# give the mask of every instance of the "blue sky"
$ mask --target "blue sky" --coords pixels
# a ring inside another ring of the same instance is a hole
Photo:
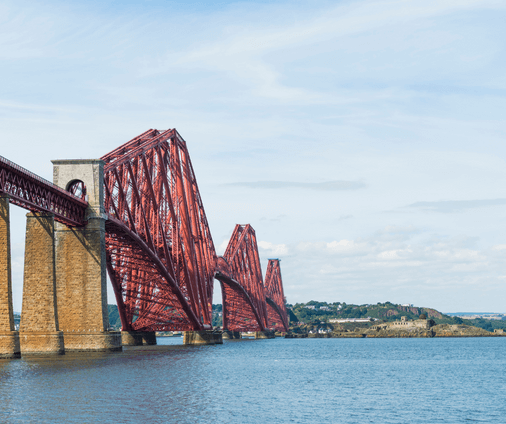
[[[250,223],[256,230],[265,272],[267,257],[281,257],[285,292],[290,303],[314,299],[358,303],[394,302],[433,307],[445,311],[502,311],[506,292],[506,232],[503,218],[506,212],[506,143],[505,2],[484,0],[390,1],[203,2],[129,1],[114,2],[8,1],[0,2],[0,154],[46,178],[52,179],[51,159],[97,158],[149,128],[176,128],[187,141],[213,237],[221,254],[236,223]],[[21,308],[25,212],[12,206],[14,303],[17,310]]]

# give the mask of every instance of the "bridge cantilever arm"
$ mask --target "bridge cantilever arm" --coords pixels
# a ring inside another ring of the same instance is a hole
[[[286,317],[284,318],[278,306],[271,298],[267,297],[266,296],[266,301],[276,312],[279,316],[286,331],[288,332],[289,330],[289,328],[286,321]]]
[[[246,299],[252,310],[254,314],[259,326],[261,331],[265,331],[266,329],[263,323],[260,319],[258,312],[253,303],[249,295],[239,283],[233,279],[223,274],[219,270],[215,274],[215,278],[224,283],[229,285],[233,287],[242,293]]]
[[[167,283],[173,290],[187,316],[193,323],[198,330],[206,329],[206,326],[199,321],[193,312],[176,282],[169,273],[158,257],[140,237],[129,229],[124,223],[114,218],[109,216],[106,225],[111,225],[116,227],[137,243],[144,253],[151,259],[162,276]]]

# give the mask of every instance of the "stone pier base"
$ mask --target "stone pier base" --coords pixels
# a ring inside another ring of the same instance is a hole
[[[59,330],[56,305],[55,266],[54,218],[51,213],[27,213],[25,252],[22,312],[19,330],[20,345],[22,354],[64,354],[64,344],[63,333]]]
[[[221,331],[211,330],[206,330],[202,331],[187,331],[183,332],[183,344],[188,345],[206,345],[223,344],[222,334]]]
[[[117,331],[112,331],[110,332],[64,332],[65,351],[122,351],[121,332]]]
[[[264,330],[266,331],[259,331],[255,332],[255,339],[270,339],[275,338],[274,332],[269,330]]]
[[[13,314],[12,297],[11,262],[10,239],[10,222],[9,197],[4,194],[0,194],[0,358],[20,358],[20,351],[19,336],[17,331],[15,331]]]
[[[241,339],[242,337],[240,332],[228,330],[223,330],[222,338],[225,339],[231,339],[229,340],[236,339]]]
[[[157,344],[155,332],[154,331],[150,332],[130,331],[121,331],[121,338],[123,346],[130,346],[151,345],[155,345]]]
[[[62,331],[50,332],[52,333],[42,332],[20,332],[19,337],[22,355],[29,354],[64,354],[64,339]]]
[[[21,356],[19,338],[19,333],[16,331],[6,331],[0,332],[0,359],[7,359],[20,358]]]

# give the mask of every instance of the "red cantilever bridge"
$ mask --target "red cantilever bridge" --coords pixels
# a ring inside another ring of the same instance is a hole
[[[104,172],[105,247],[107,271],[113,286],[124,331],[199,331],[212,329],[212,305],[214,278],[220,281],[223,299],[223,327],[231,331],[288,331],[288,327],[279,260],[269,259],[265,281],[262,276],[255,232],[250,225],[237,225],[224,255],[217,257],[185,140],[173,129],[168,131],[149,130],[102,157]],[[8,195],[10,202],[35,212],[51,212],[55,220],[69,227],[81,227],[86,225],[86,210],[88,206],[85,184],[78,180],[73,181],[63,190],[5,159],[0,157],[0,194]]]

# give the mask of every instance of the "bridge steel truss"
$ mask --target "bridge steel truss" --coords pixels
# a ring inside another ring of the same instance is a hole
[[[226,250],[219,262],[216,277],[221,282],[223,314],[223,329],[242,332],[247,331],[264,331],[268,329],[267,322],[267,307],[255,232],[252,227],[248,225],[236,225]]]
[[[265,279],[265,288],[267,312],[267,323],[270,328],[281,332],[285,332],[289,331],[287,314],[280,267],[280,259],[269,259]]]
[[[214,277],[220,281],[222,290],[224,328],[234,331],[263,331],[269,328],[269,310],[274,309],[278,315],[274,321],[277,328],[288,331],[279,265],[269,286],[270,296],[267,300],[263,282],[255,233],[250,225],[237,225],[223,257],[217,257],[193,169],[185,142],[175,129],[163,131],[153,130],[147,131],[104,156],[105,210],[108,215],[106,226],[106,256],[108,272],[115,292],[123,330],[132,331],[204,330],[212,328],[212,302]]]
[[[217,257],[193,169],[185,142],[175,129],[163,131],[150,129],[104,156],[105,211],[107,215],[105,237],[106,259],[107,270],[115,293],[123,330],[128,331],[206,330],[212,328],[212,303],[214,279],[219,279],[222,288],[224,329],[235,331],[262,331],[270,329],[288,331],[287,319],[278,260],[269,260],[265,287],[263,283],[255,232],[250,225],[237,225],[223,257]],[[84,200],[85,188],[70,186],[65,190],[0,156],[0,194],[9,195],[9,202],[34,212],[51,212],[55,220],[70,227],[85,227],[88,202]]]
[[[115,292],[124,330],[130,331],[197,330],[211,329],[213,283],[216,254],[185,141],[175,130],[160,131],[149,130],[101,158],[105,163],[105,209],[109,216],[106,226],[106,253],[108,272]]]
[[[9,202],[32,212],[49,212],[54,214],[54,219],[59,222],[71,227],[83,227],[86,223],[86,210],[89,204],[83,199],[79,198],[20,166],[0,156],[0,193],[5,194],[9,196]]]

